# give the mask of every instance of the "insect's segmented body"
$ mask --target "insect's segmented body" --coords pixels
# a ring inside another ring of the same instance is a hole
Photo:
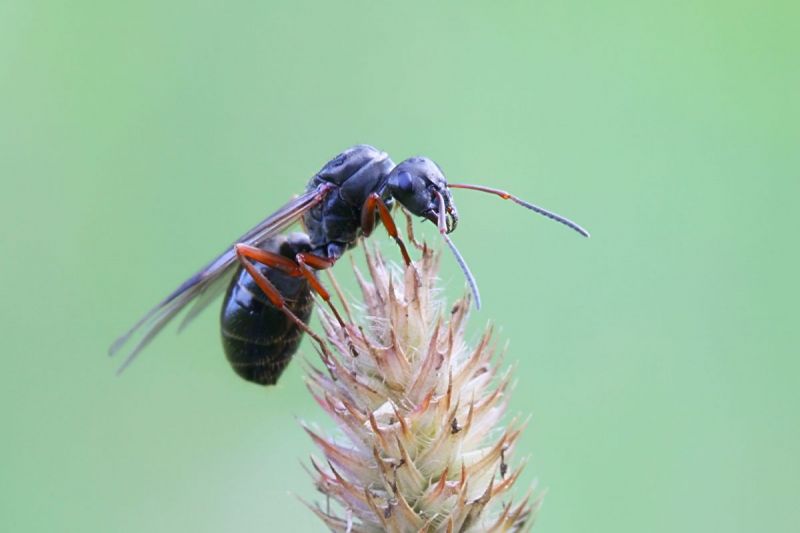
[[[220,319],[222,342],[227,359],[238,375],[246,380],[263,385],[274,385],[302,341],[303,331],[281,310],[275,307],[267,298],[250,275],[240,266],[236,271],[227,289],[221,310]],[[314,304],[309,284],[305,278],[290,275],[278,269],[258,264],[259,269],[280,292],[286,303],[287,308],[306,324],[310,318]],[[293,234],[287,237],[272,239],[261,247],[291,259],[298,253],[309,249],[307,237],[303,234]]]
[[[361,232],[361,219],[362,209],[370,194],[377,192],[388,207],[393,206],[393,199],[389,193],[387,182],[389,174],[395,165],[386,153],[368,145],[357,145],[346,150],[331,160],[316,174],[312,177],[307,186],[306,191],[316,190],[323,184],[332,184],[333,188],[322,201],[304,214],[304,223],[309,234],[312,254],[336,260],[348,249],[354,247]]]

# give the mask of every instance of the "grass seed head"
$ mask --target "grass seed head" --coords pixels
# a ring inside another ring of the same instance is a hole
[[[491,339],[492,331],[488,328],[474,347],[463,338],[470,307],[468,295],[449,307],[437,287],[438,255],[424,247],[421,259],[402,271],[387,263],[377,251],[367,251],[367,273],[355,270],[362,297],[359,318],[350,318],[345,330],[326,311],[321,313],[328,349],[321,355],[325,369],[310,370],[308,389],[338,427],[334,437],[305,428],[324,457],[311,459],[311,472],[318,490],[326,496],[327,505],[309,505],[331,530],[344,532],[405,531],[519,531],[529,529],[539,501],[532,501],[530,493],[517,503],[513,503],[510,492],[522,468],[508,466],[523,425],[515,420],[503,425],[509,391],[509,372],[500,376]]]

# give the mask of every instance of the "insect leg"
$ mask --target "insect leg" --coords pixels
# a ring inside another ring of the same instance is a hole
[[[389,235],[393,238],[400,248],[404,260],[406,265],[411,265],[411,260],[404,243],[398,233],[397,228],[386,205],[377,193],[373,193],[369,195],[362,209],[361,228],[365,236],[369,236],[374,228],[375,222],[375,213],[376,209]]]
[[[237,258],[265,295],[275,307],[283,312],[302,330],[318,342],[322,348],[323,352],[327,354],[327,349],[322,338],[315,333],[287,307],[284,298],[269,280],[253,265],[252,261],[283,270],[291,275],[302,275],[299,271],[299,267],[288,258],[241,243],[234,246]]]
[[[317,270],[330,269],[337,260],[322,257],[308,253],[299,253],[295,256],[300,274],[304,276],[315,291],[326,301],[338,322],[347,339],[351,353],[354,357],[358,357],[358,352],[353,343],[348,329],[341,316],[330,298],[330,294],[313,274],[311,268]]]
[[[411,215],[408,210],[403,207],[402,211],[406,219],[406,230],[409,241],[419,250],[423,252],[426,248],[425,246],[417,241],[413,229],[413,220]]]
[[[337,295],[340,302],[344,309],[344,312],[351,324],[353,321],[352,313],[350,307],[344,294],[333,273],[333,269],[327,269],[326,272],[328,276],[329,280],[333,287]]]
[[[330,294],[313,274],[309,267],[319,270],[330,268],[336,261],[324,258],[312,254],[300,253],[296,255],[296,262],[283,256],[244,244],[236,244],[237,256],[253,260],[271,267],[279,269],[292,276],[299,277],[305,277],[311,287],[330,307],[341,327],[345,329],[345,323],[330,298]],[[285,309],[285,303],[281,295],[269,284],[272,289],[262,287],[260,282],[259,285],[276,308]],[[245,267],[258,283],[259,279],[253,275],[253,271],[258,271],[252,265],[248,268],[249,261],[244,261]],[[274,290],[274,295],[270,295],[268,290]],[[268,283],[267,279],[261,276]]]
[[[333,266],[335,260],[325,258],[308,253],[298,253],[296,256],[297,265],[295,267],[300,275],[304,276],[311,286],[329,306],[343,330],[346,330],[345,323],[332,301],[329,293],[318,279],[312,273],[311,268],[318,270],[328,269]]]

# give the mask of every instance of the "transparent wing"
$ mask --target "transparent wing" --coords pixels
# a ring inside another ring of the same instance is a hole
[[[116,340],[109,349],[109,355],[114,355],[125,350],[130,350],[117,373],[122,372],[164,327],[191,302],[195,302],[181,325],[181,329],[193,318],[213,301],[223,290],[237,262],[233,244],[226,250],[188,279],[174,291],[146,314],[127,332]],[[260,246],[266,239],[283,231],[299,220],[306,211],[323,200],[332,187],[327,183],[290,201],[234,242]]]

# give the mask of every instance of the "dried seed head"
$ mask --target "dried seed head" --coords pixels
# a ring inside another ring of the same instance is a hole
[[[522,468],[510,469],[507,462],[523,426],[515,421],[504,427],[501,422],[507,406],[509,373],[498,377],[489,328],[474,348],[463,341],[470,297],[465,297],[447,309],[437,287],[438,255],[424,248],[421,259],[401,273],[393,273],[379,253],[367,251],[368,276],[356,271],[363,298],[361,318],[343,330],[334,318],[322,311],[323,325],[330,350],[322,355],[325,371],[312,369],[307,382],[312,395],[337,425],[340,435],[332,439],[305,428],[324,455],[324,460],[311,459],[317,489],[340,505],[340,510],[309,506],[334,531],[517,531],[529,529],[538,501],[531,502],[530,492],[520,503],[512,504],[509,492]]]

